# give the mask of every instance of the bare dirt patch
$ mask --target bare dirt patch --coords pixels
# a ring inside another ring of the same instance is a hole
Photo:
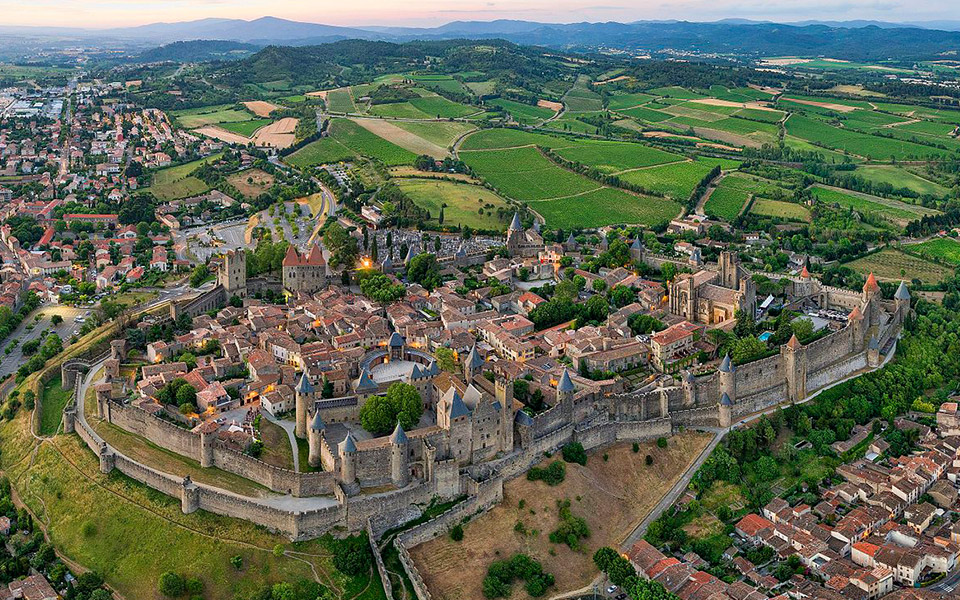
[[[321,90],[317,91],[309,92],[303,95],[310,97],[316,97],[320,98],[325,101],[329,90]]]
[[[602,81],[594,82],[593,86],[594,85],[604,85],[624,80],[631,79],[631,76],[625,75],[620,75],[620,76],[609,79]]]
[[[539,99],[536,106],[540,107],[545,108],[558,112],[563,109],[562,103],[558,102],[551,101],[543,99]]]
[[[272,112],[280,108],[279,106],[265,101],[248,101],[243,103],[248,110],[259,117],[269,117]]]
[[[257,146],[267,146],[279,148],[287,148],[295,143],[295,130],[299,119],[288,117],[276,121],[259,129],[253,136],[253,140]]]
[[[479,183],[479,180],[474,178],[469,175],[461,173],[452,173],[425,171],[419,170],[410,166],[399,166],[390,168],[390,173],[392,177],[401,178],[419,178],[442,179],[450,179],[473,183]]]
[[[246,137],[220,128],[212,125],[209,125],[193,130],[194,133],[198,133],[228,143],[245,145],[250,143],[251,139]]]
[[[729,144],[740,146],[754,147],[758,148],[762,146],[761,142],[752,138],[728,132],[715,129],[699,127],[693,127],[693,131],[699,136],[720,141]]]
[[[619,545],[667,492],[709,441],[711,435],[689,432],[671,439],[667,449],[659,449],[654,442],[641,443],[639,452],[634,453],[629,442],[591,452],[587,467],[568,463],[565,482],[555,487],[521,477],[505,483],[502,504],[464,526],[464,541],[454,543],[449,536],[442,536],[413,548],[411,554],[435,600],[471,600],[482,598],[482,580],[491,562],[523,552],[542,562],[546,570],[556,576],[555,592],[581,588],[598,574],[591,557],[598,547]],[[591,535],[584,542],[580,551],[549,542],[549,535],[558,525],[557,502],[569,499],[572,515],[586,519]],[[519,587],[515,586],[514,597],[528,597]],[[647,454],[654,458],[654,464],[648,467],[644,463]],[[515,530],[518,522],[522,522],[526,534]]]
[[[851,112],[858,110],[856,107],[834,103],[806,100],[787,97],[782,98],[789,101],[805,105],[815,106],[845,113]]]
[[[753,102],[745,103],[730,101],[714,98],[701,98],[690,100],[690,102],[713,106],[741,108],[747,108],[759,110],[763,110],[773,112],[781,112],[777,110],[758,102]]]
[[[248,169],[228,176],[227,181],[237,189],[240,193],[249,198],[254,199],[266,192],[273,184],[275,180],[274,176],[259,169]]]
[[[713,143],[707,142],[701,142],[696,144],[697,147],[706,147],[729,151],[733,151],[738,152],[742,151],[742,148],[739,148],[722,144]]]
[[[401,128],[383,119],[351,119],[356,123],[374,134],[394,144],[417,154],[426,154],[436,158],[443,158],[449,155],[447,149]]]
[[[788,66],[812,62],[812,59],[806,59],[794,57],[783,57],[785,58],[765,59],[757,63],[763,66]]]
[[[643,137],[656,138],[675,138],[691,140],[696,140],[701,139],[696,137],[677,134],[672,133],[664,131],[645,131],[642,133]]]

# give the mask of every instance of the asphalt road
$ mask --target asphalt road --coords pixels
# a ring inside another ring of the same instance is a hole
[[[66,342],[82,324],[74,321],[77,316],[85,316],[87,312],[92,312],[93,308],[77,308],[59,305],[44,305],[29,314],[12,334],[6,339],[4,349],[14,338],[20,341],[10,354],[0,354],[0,378],[4,378],[17,370],[30,357],[24,357],[22,350],[22,345],[41,336],[44,330],[49,328],[56,333]],[[60,315],[64,320],[60,325],[52,326],[51,319],[54,315]],[[37,315],[43,315],[39,321],[34,320]]]
[[[958,570],[951,575],[950,575],[940,582],[934,585],[929,588],[931,591],[948,595],[947,597],[957,597],[951,595],[959,590],[960,590],[960,570]]]

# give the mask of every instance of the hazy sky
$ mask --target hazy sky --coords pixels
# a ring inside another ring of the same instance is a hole
[[[436,25],[455,20],[490,20],[502,18],[558,22],[593,21],[625,21],[645,19],[682,19],[694,21],[708,21],[731,17],[791,21],[811,19],[830,20],[871,19],[891,21],[913,21],[939,19],[960,19],[956,0],[527,0],[300,0],[0,0],[0,13],[5,16],[0,24],[101,27],[191,20],[209,17],[253,19],[267,15],[296,20],[339,25]]]

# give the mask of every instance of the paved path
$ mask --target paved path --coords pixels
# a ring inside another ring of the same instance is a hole
[[[291,446],[293,458],[294,471],[300,472],[299,459],[299,450],[295,435],[295,422],[287,420],[280,420],[275,417],[266,410],[262,410],[260,414],[269,421],[283,428],[287,434]]]
[[[4,341],[4,348],[14,340],[18,340],[17,346],[13,348],[9,354],[0,354],[0,380],[15,372],[30,357],[25,357],[22,352],[22,347],[24,343],[40,338],[41,334],[46,330],[57,334],[65,343],[72,337],[72,332],[79,329],[80,324],[74,320],[79,316],[83,316],[92,313],[92,308],[76,308],[66,305],[56,305],[46,304],[39,307],[27,315],[14,331]],[[58,325],[53,325],[51,320],[54,315],[60,315],[64,320]],[[35,320],[37,315],[42,315],[39,321]]]

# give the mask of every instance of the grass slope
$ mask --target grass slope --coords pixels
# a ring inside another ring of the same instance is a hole
[[[444,205],[444,225],[465,225],[475,229],[503,231],[507,224],[507,220],[512,214],[506,201],[484,187],[465,183],[424,179],[396,179],[395,181],[402,191],[418,205],[430,212],[432,222],[436,223],[442,205]],[[502,219],[497,216],[498,207],[506,210]]]

